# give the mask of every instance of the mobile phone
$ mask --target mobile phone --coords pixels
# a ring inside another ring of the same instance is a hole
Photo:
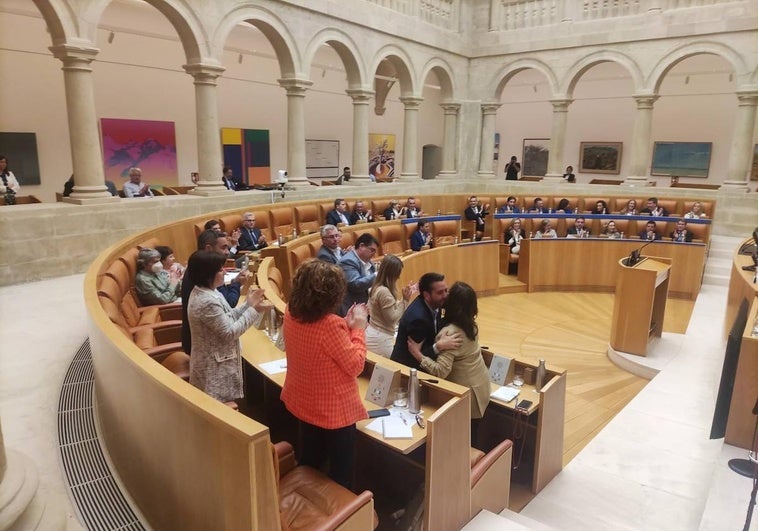
[[[371,418],[376,418],[380,417],[389,416],[390,414],[389,410],[385,408],[381,409],[380,409],[368,411],[368,417]]]
[[[522,400],[514,407],[518,410],[528,411],[532,404],[532,401],[526,400]]]

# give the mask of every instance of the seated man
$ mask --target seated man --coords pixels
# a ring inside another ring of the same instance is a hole
[[[521,213],[521,209],[516,205],[516,198],[510,195],[507,199],[506,204],[502,206],[498,209],[498,213]]]
[[[234,177],[232,168],[227,166],[223,167],[223,173],[222,180],[226,188],[233,191],[242,190],[248,189],[246,185],[236,178]]]
[[[340,247],[339,244],[341,237],[339,230],[334,225],[326,224],[320,230],[322,245],[317,254],[317,258],[319,259],[336,265],[345,253]]]
[[[338,264],[342,269],[345,276],[347,287],[346,293],[341,306],[340,315],[345,316],[353,304],[364,304],[368,302],[370,288],[376,276],[376,268],[371,260],[378,250],[378,241],[370,233],[362,233],[356,241],[354,249],[343,256]]]
[[[402,210],[399,205],[399,201],[395,199],[390,200],[388,207],[383,213],[385,220],[391,220],[400,219],[403,214]]]
[[[230,244],[229,251],[229,255],[236,255],[240,249],[239,250],[238,244],[241,234],[240,228],[235,228],[231,233],[227,235],[228,243]],[[211,219],[206,222],[204,226],[204,230],[212,230],[218,233],[222,233],[220,222],[214,219]]]
[[[187,312],[190,295],[195,285],[190,259],[184,276],[181,288],[182,300],[182,349],[186,354],[191,355],[191,334]],[[212,230],[206,230],[198,236],[197,250],[216,252],[225,256],[229,256],[229,251],[227,237],[225,233]],[[243,269],[230,283],[218,287],[217,290],[233,309],[239,301],[241,286],[246,282],[250,275],[249,271]]]
[[[678,242],[692,242],[693,238],[693,233],[687,230],[687,223],[684,218],[680,218],[682,219],[677,220],[675,229],[670,235],[672,240]]]
[[[640,210],[640,214],[648,214],[652,216],[659,217],[669,217],[669,212],[664,208],[658,206],[658,201],[656,197],[651,197],[647,199],[646,208]]]
[[[590,236],[590,231],[585,226],[586,221],[584,217],[580,216],[575,219],[574,225],[567,230],[567,238],[585,238]]]
[[[548,213],[548,209],[544,207],[544,200],[540,197],[536,197],[533,202],[533,204],[528,210],[529,213]]]
[[[346,183],[350,181],[351,175],[351,171],[350,167],[344,167],[343,170],[343,174],[338,177],[336,181],[336,185],[341,185]]]
[[[374,220],[373,215],[371,211],[365,209],[363,201],[358,200],[360,201],[356,201],[354,209],[350,216],[350,224],[352,225],[356,224],[360,222],[373,222]]]
[[[241,251],[255,251],[260,250],[268,246],[266,238],[259,229],[255,227],[255,215],[251,212],[245,212],[243,215],[243,226],[239,233],[239,239],[237,249]]]
[[[410,246],[413,251],[420,251],[422,247],[427,245],[432,246],[431,229],[431,224],[427,221],[422,220],[419,221],[417,230],[411,235],[410,242]]]
[[[485,223],[484,219],[489,213],[489,202],[482,207],[476,196],[471,196],[469,199],[469,206],[464,210],[464,215],[467,220],[475,222],[475,241],[481,241],[485,228]]]
[[[402,212],[407,218],[417,218],[422,216],[422,211],[416,206],[417,202],[414,197],[409,197],[407,200],[406,205],[403,207]]]
[[[656,222],[652,221],[647,222],[645,230],[641,231],[639,234],[640,239],[645,240],[653,241],[654,240],[660,240],[661,236],[656,231]]]
[[[140,168],[133,167],[129,169],[129,182],[124,183],[123,191],[126,198],[139,197],[154,197],[149,185],[149,184],[141,182],[142,173]]]
[[[346,202],[341,198],[334,199],[334,209],[327,214],[326,223],[336,226],[340,224],[347,225],[351,225],[350,220],[346,211],[347,209]]]

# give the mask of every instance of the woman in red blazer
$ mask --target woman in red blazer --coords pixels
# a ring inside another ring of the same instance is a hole
[[[368,314],[365,305],[354,305],[343,319],[334,313],[342,302],[346,289],[344,275],[338,266],[319,260],[312,260],[303,263],[298,269],[293,280],[292,291],[284,320],[284,335],[287,359],[287,373],[281,397],[287,408],[300,422],[300,450],[299,463],[319,469],[325,461],[329,460],[329,477],[350,489],[356,421],[367,418],[367,413],[359,393],[357,379],[363,369],[366,356],[365,335]]]

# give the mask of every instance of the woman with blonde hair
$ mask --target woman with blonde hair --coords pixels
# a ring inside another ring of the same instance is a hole
[[[368,349],[382,356],[389,358],[393,350],[398,323],[404,312],[413,294],[417,292],[417,284],[410,283],[402,289],[402,297],[398,297],[396,285],[403,267],[403,262],[396,256],[387,254],[379,265],[379,270],[372,286],[368,306],[369,313],[371,319],[366,331],[366,345]]]
[[[555,230],[551,226],[551,222],[549,219],[545,219],[540,222],[537,232],[535,232],[534,237],[535,239],[548,238],[557,238],[557,234]]]

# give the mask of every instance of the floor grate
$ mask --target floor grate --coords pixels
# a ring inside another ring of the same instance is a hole
[[[93,407],[94,383],[94,373],[89,339],[78,350],[67,371],[61,390],[58,408],[58,442],[64,474],[73,499],[85,526],[91,531],[138,530],[146,529],[132,509],[113,476],[100,444],[96,430]]]

